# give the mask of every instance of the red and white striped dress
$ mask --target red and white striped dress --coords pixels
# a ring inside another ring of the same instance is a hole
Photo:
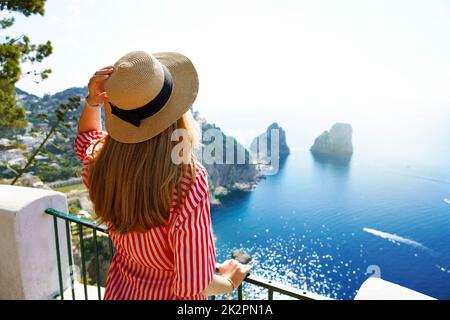
[[[197,163],[196,168],[196,181],[190,186],[190,178],[184,177],[182,185],[182,205],[180,209],[175,209],[177,194],[175,190],[168,226],[161,226],[151,229],[145,233],[132,232],[127,234],[109,233],[116,249],[108,275],[104,300],[206,300],[206,296],[200,295],[211,283],[215,271],[216,255],[211,223],[207,172],[201,164]],[[102,131],[90,131],[78,135],[75,140],[75,150],[79,159],[83,161],[82,172],[83,181],[88,188],[87,173],[89,158],[92,153],[94,144],[107,134]]]

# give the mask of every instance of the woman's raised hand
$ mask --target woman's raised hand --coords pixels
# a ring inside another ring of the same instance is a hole
[[[91,78],[89,82],[88,87],[89,93],[87,99],[87,103],[92,106],[99,106],[104,102],[107,97],[104,87],[104,83],[110,76],[114,70],[114,66],[109,66],[98,70]]]
[[[220,275],[228,278],[233,284],[235,289],[240,286],[250,272],[250,268],[248,266],[241,264],[235,260],[228,260],[221,264],[219,268],[219,273]]]

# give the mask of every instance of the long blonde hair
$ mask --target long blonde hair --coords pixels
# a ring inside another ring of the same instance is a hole
[[[99,223],[108,223],[110,230],[118,233],[137,232],[144,232],[154,227],[167,224],[175,190],[181,195],[181,178],[186,175],[190,176],[192,184],[195,179],[195,159],[194,154],[199,142],[199,131],[198,126],[189,111],[167,129],[154,138],[140,143],[126,144],[116,141],[108,135],[93,148],[102,145],[94,154],[90,162],[88,177],[90,186],[89,194],[95,208],[96,218]],[[172,141],[172,135],[176,129],[184,129],[183,139],[187,137],[189,141],[183,141],[184,148],[182,150],[184,162],[177,164],[172,161],[172,151],[179,141]],[[181,196],[178,196],[178,205],[180,205]]]

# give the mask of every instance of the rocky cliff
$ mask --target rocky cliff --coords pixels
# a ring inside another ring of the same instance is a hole
[[[202,163],[208,171],[211,195],[213,196],[213,204],[220,204],[220,198],[235,190],[245,191],[249,191],[254,189],[263,176],[257,169],[256,164],[251,163],[251,159],[250,152],[238,142],[235,138],[225,135],[220,128],[213,124],[209,123],[196,112],[194,112],[194,117],[199,123],[203,132],[202,137],[202,154],[198,157],[202,159]],[[214,130],[220,137],[222,149],[222,159],[216,158],[213,163],[207,158],[208,154],[207,148],[212,146],[210,145],[215,142],[204,133],[210,130]]]
[[[314,145],[312,146],[310,150],[314,155],[325,156],[350,156],[353,154],[352,133],[352,128],[350,124],[342,123],[335,123],[329,131],[323,132],[319,137],[315,139]]]

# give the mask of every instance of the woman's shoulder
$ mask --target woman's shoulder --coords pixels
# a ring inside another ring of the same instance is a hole
[[[77,134],[74,141],[74,149],[77,155],[80,160],[84,160],[93,153],[93,148],[96,143],[107,136],[107,132],[100,130],[91,130],[93,131],[82,132]]]
[[[203,201],[209,202],[209,197],[208,174],[206,168],[200,163],[196,161],[193,167],[195,171],[194,175],[190,172],[186,173],[183,178],[181,184],[181,207],[174,206],[174,216],[173,222],[176,226],[179,224],[194,212],[196,207]],[[177,203],[177,191],[175,191],[174,205]]]
[[[208,174],[208,173],[205,167],[200,162],[196,161],[194,163],[195,171],[195,175],[196,179],[197,177],[206,178],[207,180]]]
[[[186,171],[182,177],[182,182],[184,186],[188,186],[190,187],[195,186],[195,182],[198,180],[207,182],[208,178],[208,173],[206,169],[200,162],[196,161],[194,161],[194,165]],[[192,170],[196,171],[193,174]]]

